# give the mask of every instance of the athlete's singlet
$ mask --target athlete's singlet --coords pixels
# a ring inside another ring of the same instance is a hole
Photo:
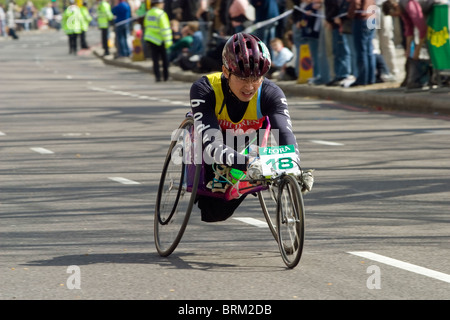
[[[295,145],[297,154],[299,154],[297,142],[293,133],[286,98],[282,90],[273,82],[265,78],[254,97],[248,102],[241,102],[229,89],[227,79],[220,73],[216,73],[202,77],[193,84],[190,91],[191,106],[197,130],[201,135],[204,150],[218,163],[226,164],[234,168],[245,171],[248,157],[239,153],[231,145],[225,145],[223,136],[216,133],[232,131],[234,135],[246,134],[251,131],[260,129],[266,116],[268,116],[272,130],[277,130],[278,145]]]
[[[222,88],[222,84],[221,73],[214,73],[207,76],[208,80],[213,88],[215,96],[215,113],[219,123],[219,125],[223,131],[228,130],[234,130],[236,135],[240,134],[244,134],[250,130],[257,130],[261,128],[264,120],[264,117],[260,110],[260,103],[261,91],[262,85],[248,104],[244,114],[239,121],[233,121],[228,114],[228,108]]]

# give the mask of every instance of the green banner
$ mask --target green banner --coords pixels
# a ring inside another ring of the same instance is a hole
[[[434,5],[428,17],[428,28],[427,37],[430,55],[433,66],[434,69],[441,70],[450,70],[450,52],[449,29],[449,5]]]

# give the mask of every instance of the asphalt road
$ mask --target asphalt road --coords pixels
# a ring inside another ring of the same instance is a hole
[[[69,55],[66,36],[62,33],[46,32],[21,36],[19,41],[0,41],[0,299],[101,299],[200,300],[213,299],[276,300],[383,299],[446,300],[450,298],[449,227],[450,181],[449,118],[369,111],[361,107],[345,105],[336,102],[288,97],[293,125],[301,148],[303,168],[315,168],[316,183],[312,192],[306,195],[306,237],[303,256],[297,268],[289,271],[284,265],[269,230],[233,218],[247,217],[264,221],[257,199],[250,196],[231,218],[224,222],[208,224],[200,221],[198,209],[194,212],[181,244],[169,258],[158,257],[153,243],[153,213],[158,180],[171,132],[179,125],[188,109],[189,83],[176,82],[156,83],[150,74],[108,66],[90,54]],[[90,45],[98,45],[100,37],[95,30],[89,33]]]

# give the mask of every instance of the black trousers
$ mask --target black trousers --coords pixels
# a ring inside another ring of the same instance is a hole
[[[108,28],[100,28],[101,32],[101,36],[102,46],[104,50],[104,55],[109,55],[108,38]]]
[[[70,34],[68,35],[69,41],[69,54],[76,54],[77,52],[77,34]]]
[[[153,42],[146,41],[150,47],[151,55],[153,63],[154,74],[156,78],[156,81],[161,81],[161,77],[160,66],[159,61],[162,60],[163,77],[164,81],[167,81],[168,79],[169,74],[168,70],[169,66],[169,62],[167,54],[165,47],[163,42],[160,46],[152,43]]]
[[[82,31],[80,35],[80,48],[85,49],[89,48],[89,47],[86,40],[86,32],[84,31]]]

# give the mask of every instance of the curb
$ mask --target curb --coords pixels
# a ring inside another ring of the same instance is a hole
[[[366,88],[348,88],[344,89],[340,88],[330,88],[323,86],[317,86],[299,85],[294,83],[290,85],[285,85],[278,83],[287,95],[291,95],[317,98],[337,101],[354,105],[361,105],[379,110],[397,110],[410,112],[440,114],[450,115],[450,90],[435,89],[431,90],[408,90],[401,88],[399,83],[390,84],[383,86],[385,84],[378,84],[372,85],[370,89]]]

